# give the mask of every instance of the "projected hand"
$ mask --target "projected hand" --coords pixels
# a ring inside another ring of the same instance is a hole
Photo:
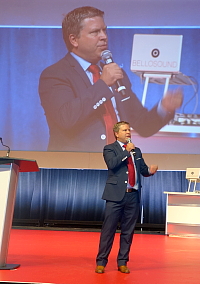
[[[173,112],[174,111],[182,105],[183,99],[183,93],[181,89],[179,89],[172,91],[168,91],[162,100],[161,104],[164,109],[169,112]]]
[[[109,64],[104,66],[102,72],[101,76],[100,77],[108,86],[112,86],[116,81],[123,78],[123,73],[121,68],[115,63],[111,63]]]

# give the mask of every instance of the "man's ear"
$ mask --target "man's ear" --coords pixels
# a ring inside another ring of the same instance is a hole
[[[118,138],[118,132],[114,132],[115,138]]]
[[[77,37],[75,35],[71,34],[69,36],[69,40],[70,42],[74,47],[78,47]]]

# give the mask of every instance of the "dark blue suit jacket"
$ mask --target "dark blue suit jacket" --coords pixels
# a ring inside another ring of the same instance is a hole
[[[115,201],[121,201],[125,194],[127,186],[128,179],[128,175],[127,158],[130,157],[130,153],[127,150],[123,150],[119,143],[116,141],[113,143],[105,146],[103,151],[104,159],[108,168],[108,176],[105,188],[103,194],[102,198],[106,200]],[[142,156],[141,150],[136,147],[135,150],[136,153],[135,158],[135,162],[137,174],[137,178],[139,189],[138,187],[139,193],[141,190],[141,175],[147,177],[152,175],[149,174],[148,167],[145,162]]]
[[[124,84],[127,89],[127,94],[130,98],[122,102],[122,98],[120,94],[110,90],[103,80],[98,80],[93,86],[85,72],[75,58],[69,52],[66,56],[56,63],[46,68],[42,73],[40,77],[39,88],[41,103],[44,109],[49,129],[49,143],[48,150],[57,151],[78,151],[101,152],[106,143],[105,135],[106,133],[103,117],[104,109],[104,99],[108,100],[114,95],[116,100],[117,108],[121,120],[129,121],[131,127],[142,136],[150,136],[154,134],[168,122],[172,118],[174,114],[169,114],[164,120],[157,115],[157,105],[150,111],[143,107],[141,103],[131,89],[131,84],[126,74],[124,72]]]

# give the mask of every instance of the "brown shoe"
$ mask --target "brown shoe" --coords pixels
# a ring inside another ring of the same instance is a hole
[[[122,273],[128,273],[126,274],[130,273],[130,271],[127,266],[123,265],[125,266],[120,266],[118,267],[118,271],[120,271]]]
[[[102,266],[96,266],[95,272],[100,274],[104,273],[104,268],[106,267]]]

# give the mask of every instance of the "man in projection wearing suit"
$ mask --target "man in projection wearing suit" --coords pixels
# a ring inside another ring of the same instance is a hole
[[[131,136],[130,126],[128,122],[122,121],[115,124],[113,128],[114,134],[116,138],[115,142],[104,147],[103,155],[108,169],[108,176],[102,198],[106,200],[105,217],[101,233],[98,256],[96,260],[97,264],[95,271],[97,273],[103,273],[106,265],[108,261],[108,257],[111,250],[119,220],[121,223],[120,246],[117,258],[117,262],[118,270],[123,273],[131,273],[127,266],[135,226],[139,213],[141,182],[140,174],[146,177],[153,175],[158,169],[157,165],[152,165],[148,168],[142,156],[141,150],[138,148],[129,140]]]
[[[112,134],[112,127],[115,122],[122,120],[128,120],[132,128],[141,136],[146,137],[153,135],[173,118],[175,110],[181,106],[182,102],[182,93],[179,89],[173,92],[168,92],[162,100],[149,111],[143,107],[141,103],[131,89],[131,84],[125,72],[116,63],[112,62],[109,64],[99,64],[102,58],[102,52],[108,49],[108,41],[104,19],[104,12],[92,7],[80,7],[68,13],[64,18],[62,25],[63,37],[68,50],[66,56],[54,64],[46,68],[42,73],[40,77],[39,88],[41,103],[44,109],[49,129],[49,141],[48,150],[53,151],[81,151],[100,152],[105,145],[111,142],[108,135]],[[117,90],[116,84],[121,79],[121,84],[126,87],[124,96]],[[95,76],[95,71],[90,68],[90,64],[99,66],[99,77]]]

